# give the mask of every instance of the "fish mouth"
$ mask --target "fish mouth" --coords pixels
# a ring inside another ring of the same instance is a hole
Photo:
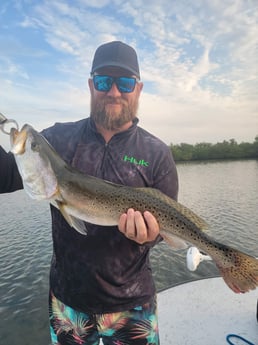
[[[10,133],[11,143],[11,151],[13,154],[20,155],[24,153],[25,151],[25,146],[27,138],[27,134],[26,125],[20,130],[22,131],[18,131],[16,128],[12,128]]]

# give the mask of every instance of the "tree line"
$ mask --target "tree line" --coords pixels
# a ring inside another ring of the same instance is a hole
[[[243,142],[238,144],[235,139],[232,139],[214,144],[204,142],[193,145],[185,143],[177,144],[170,144],[170,148],[173,154],[175,161],[205,160],[230,159],[258,159],[258,134],[253,143]]]

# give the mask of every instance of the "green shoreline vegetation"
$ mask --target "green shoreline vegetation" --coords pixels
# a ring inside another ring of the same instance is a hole
[[[185,143],[177,144],[170,144],[169,146],[173,154],[175,161],[182,161],[205,160],[212,160],[235,159],[258,159],[258,134],[253,143],[243,142],[238,144],[235,139],[232,139],[214,144],[204,142],[193,145]]]

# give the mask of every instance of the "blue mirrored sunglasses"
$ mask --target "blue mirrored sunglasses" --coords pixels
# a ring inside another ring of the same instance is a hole
[[[132,77],[116,77],[104,75],[95,75],[94,74],[93,79],[94,86],[97,91],[104,92],[109,92],[112,87],[113,83],[115,83],[120,93],[130,93],[134,91],[137,80],[136,78]]]

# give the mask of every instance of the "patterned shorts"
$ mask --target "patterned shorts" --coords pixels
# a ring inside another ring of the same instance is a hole
[[[159,341],[157,317],[157,310],[156,299],[151,303],[147,303],[142,306],[139,306],[127,311],[103,314],[86,314],[75,310],[61,302],[52,294],[50,294],[50,303],[49,307],[50,323],[51,339],[53,345],[98,345],[101,337],[104,345],[159,345]]]

